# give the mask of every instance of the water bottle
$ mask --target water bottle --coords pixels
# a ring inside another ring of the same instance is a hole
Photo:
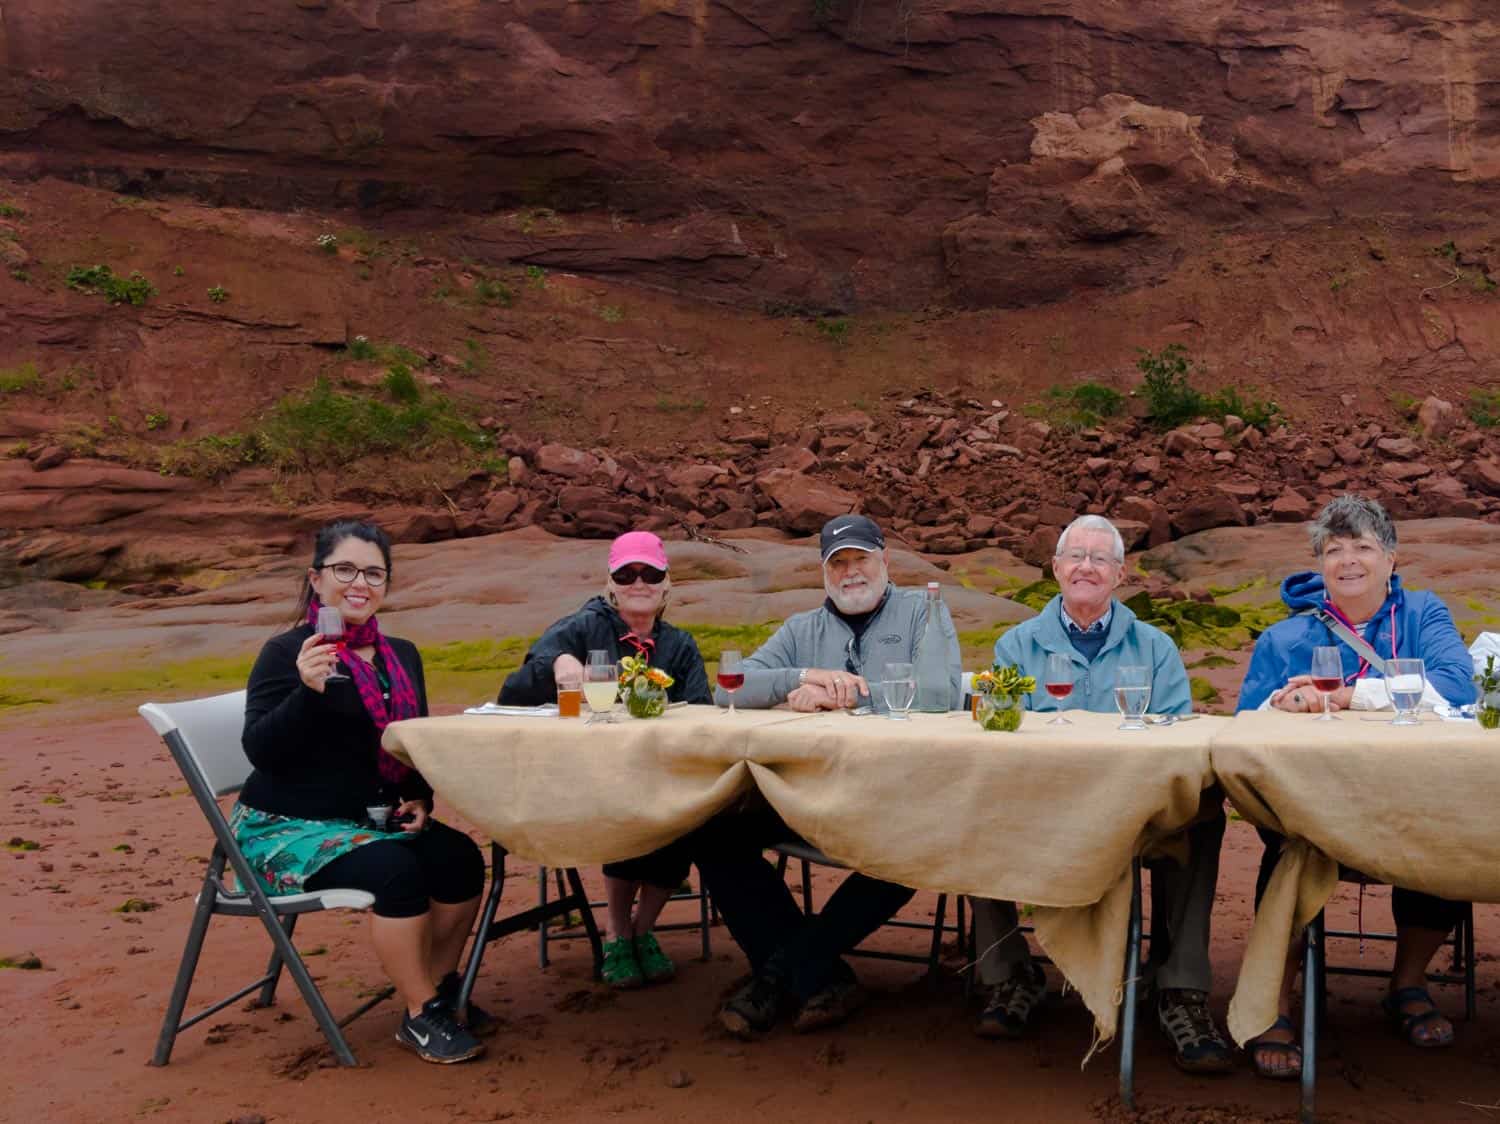
[[[916,693],[913,709],[919,712],[942,713],[951,710],[954,702],[948,664],[950,645],[943,626],[943,606],[939,584],[935,582],[928,582],[925,600],[925,619],[917,641],[913,659]]]

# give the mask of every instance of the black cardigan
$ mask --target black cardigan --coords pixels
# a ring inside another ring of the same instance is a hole
[[[523,665],[505,679],[497,701],[509,705],[538,705],[555,701],[556,685],[552,670],[555,659],[565,652],[584,662],[590,650],[608,650],[612,662],[636,653],[633,647],[620,641],[630,628],[602,596],[595,596],[578,611],[552,624],[527,653]],[[654,636],[656,644],[650,663],[671,675],[675,681],[667,693],[670,702],[712,703],[703,660],[690,633],[659,620]]]
[[[383,783],[377,764],[379,737],[352,681],[328,684],[321,695],[302,684],[295,665],[302,644],[314,630],[305,624],[271,638],[261,650],[248,680],[243,746],[254,769],[240,793],[241,803],[262,811],[303,819],[364,819],[366,807],[381,801]],[[422,717],[428,713],[422,664],[416,646],[404,639],[386,638],[413,683]],[[416,772],[405,779],[398,794],[403,799],[431,800],[432,790]]]

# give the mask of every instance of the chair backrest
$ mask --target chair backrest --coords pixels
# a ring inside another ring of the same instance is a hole
[[[215,696],[168,704],[148,703],[139,707],[139,712],[160,736],[171,746],[173,734],[216,797],[237,792],[253,769],[243,750],[242,737],[245,719],[246,690],[240,690]]]
[[[964,671],[961,676],[961,694],[966,696],[972,692],[972,684],[975,672],[969,671]]]

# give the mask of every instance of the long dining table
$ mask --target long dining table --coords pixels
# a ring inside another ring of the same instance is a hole
[[[1070,725],[1049,724],[1050,714],[1027,713],[1018,732],[985,732],[965,713],[913,714],[908,721],[842,712],[803,714],[782,710],[726,712],[710,706],[683,706],[654,719],[595,723],[553,717],[460,715],[393,722],[384,735],[384,747],[414,764],[457,813],[520,858],[556,867],[592,865],[645,854],[691,831],[754,789],[806,840],[849,868],[916,888],[1028,903],[1039,944],[1087,1004],[1102,1042],[1116,1031],[1132,893],[1132,862],[1151,849],[1167,846],[1199,815],[1202,793],[1215,782],[1209,748],[1230,720],[1206,716],[1140,731],[1120,731],[1117,716],[1069,711]]]

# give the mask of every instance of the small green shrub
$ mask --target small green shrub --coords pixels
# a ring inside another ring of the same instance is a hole
[[[1466,411],[1469,417],[1475,424],[1485,428],[1493,428],[1500,425],[1500,389],[1473,389],[1470,394],[1470,400]]]
[[[1142,348],[1136,365],[1143,375],[1142,385],[1152,421],[1161,428],[1172,428],[1197,417],[1201,411],[1202,402],[1200,394],[1190,385],[1190,361],[1183,345],[1172,343],[1155,353]]]
[[[0,218],[20,218],[24,216],[24,211],[20,208],[10,203],[0,201]]]
[[[185,271],[181,264],[173,267],[173,275],[176,277],[181,277],[185,275]]]
[[[1432,249],[1435,254],[1451,261],[1457,260],[1458,250],[1454,241],[1450,240]]]
[[[662,412],[700,412],[706,408],[706,402],[703,398],[683,399],[677,399],[663,393],[658,395],[655,401],[655,408]]]
[[[18,266],[14,266],[9,271],[10,276],[16,281],[22,283],[30,282],[31,277],[29,271],[22,267]]]
[[[542,267],[535,265],[528,265],[525,269],[525,275],[529,283],[538,288],[546,288],[546,272]]]
[[[150,431],[154,431],[166,427],[170,422],[170,416],[164,411],[154,411],[146,414],[145,419],[146,428]]]
[[[473,290],[475,298],[483,304],[494,305],[509,307],[514,303],[515,293],[507,284],[495,279],[481,278],[476,281]]]
[[[383,381],[383,387],[394,401],[405,404],[417,403],[421,397],[421,389],[417,383],[410,368],[404,364],[397,363],[389,369]]]
[[[1052,387],[1048,389],[1042,401],[1025,407],[1024,412],[1029,416],[1042,418],[1055,427],[1067,430],[1076,430],[1096,427],[1106,419],[1120,415],[1123,408],[1124,396],[1112,388],[1096,382],[1084,382],[1071,387]]]
[[[1202,413],[1219,418],[1232,415],[1241,418],[1247,425],[1265,431],[1278,421],[1281,415],[1280,407],[1272,400],[1254,397],[1243,397],[1236,388],[1230,387],[1222,391],[1204,398]]]
[[[842,345],[848,342],[852,327],[851,321],[845,317],[821,317],[814,321],[814,327],[823,337],[836,345]]]
[[[378,349],[365,335],[356,335],[348,344],[346,350],[353,359],[364,361],[378,359]]]
[[[134,306],[143,306],[158,290],[138,271],[132,271],[128,278],[115,275],[107,265],[86,266],[72,266],[66,277],[67,286],[78,291],[103,295],[112,304],[128,303]]]
[[[41,388],[42,380],[35,362],[25,362],[11,368],[0,368],[0,394],[5,394],[32,391]]]
[[[483,346],[473,339],[464,339],[463,344],[465,352],[462,362],[462,370],[466,373],[471,374],[483,369],[488,366],[489,358],[487,351]]]
[[[207,295],[211,302],[216,303],[225,303],[229,298],[230,294],[225,288],[219,285],[211,286],[207,291]]]
[[[599,308],[599,314],[604,321],[612,324],[621,322],[625,317],[625,312],[621,307],[606,305]]]

